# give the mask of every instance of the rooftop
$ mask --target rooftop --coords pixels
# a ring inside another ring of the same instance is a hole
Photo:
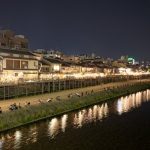
[[[29,55],[34,56],[34,54],[32,54],[32,52],[25,50],[18,50],[8,49],[0,48],[0,54],[3,53],[16,54]]]

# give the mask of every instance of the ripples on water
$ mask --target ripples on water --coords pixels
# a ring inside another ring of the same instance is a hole
[[[15,149],[20,149],[22,144],[27,144],[36,143],[39,137],[41,138],[42,135],[45,136],[51,140],[57,137],[58,134],[66,131],[68,127],[77,128],[81,128],[86,124],[93,122],[99,121],[103,121],[104,119],[112,114],[116,114],[121,115],[126,112],[128,112],[133,109],[137,107],[139,107],[145,102],[150,101],[150,90],[147,90],[143,92],[137,92],[136,94],[132,94],[128,96],[122,97],[117,100],[108,102],[104,102],[103,104],[93,106],[76,112],[68,113],[70,114],[65,114],[60,117],[56,118],[53,118],[49,121],[47,121],[39,123],[18,129],[18,130],[14,131],[1,135],[0,144],[0,150],[6,149],[10,150]]]

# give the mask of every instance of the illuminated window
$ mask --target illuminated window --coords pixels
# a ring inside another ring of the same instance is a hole
[[[21,69],[28,69],[28,61],[21,61]]]
[[[54,69],[53,67],[54,71],[59,71],[60,69],[59,65],[54,65]]]

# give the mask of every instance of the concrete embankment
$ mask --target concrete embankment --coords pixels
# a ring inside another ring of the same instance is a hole
[[[60,115],[64,113],[92,105],[103,101],[108,100],[132,93],[150,88],[150,80],[145,80],[137,81],[139,80],[134,81],[115,83],[108,86],[104,85],[98,88],[90,87],[89,91],[93,90],[95,92],[90,93],[90,91],[88,95],[85,94],[81,97],[76,97],[70,98],[67,100],[55,101],[50,103],[44,102],[41,104],[36,105],[32,105],[28,107],[22,107],[21,109],[11,112],[7,111],[0,114],[0,131],[5,131],[14,128],[31,123],[44,119],[55,116]],[[78,89],[78,93],[83,92],[83,89]],[[69,93],[71,92],[69,89]],[[63,91],[64,93],[65,95],[65,91]],[[87,88],[86,91],[87,93]]]

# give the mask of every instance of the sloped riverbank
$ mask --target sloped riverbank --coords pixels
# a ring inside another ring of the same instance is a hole
[[[31,123],[33,123],[47,118],[52,117],[78,109],[102,102],[102,101],[111,100],[115,98],[130,94],[132,93],[150,88],[150,83],[148,82],[141,82],[137,83],[133,83],[129,85],[127,83],[126,85],[114,86],[115,87],[105,89],[101,91],[92,93],[85,96],[79,97],[70,98],[69,100],[65,101],[55,101],[51,103],[45,103],[22,108],[18,110],[10,112],[5,112],[1,114],[0,115],[0,132],[4,131]]]

